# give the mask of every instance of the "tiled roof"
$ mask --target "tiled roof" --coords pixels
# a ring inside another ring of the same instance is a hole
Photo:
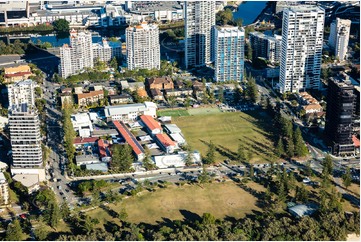
[[[171,78],[166,76],[167,77],[153,77],[148,79],[148,83],[151,84],[156,84],[169,83],[173,83],[172,79]]]
[[[138,155],[139,155],[145,152],[143,148],[139,143],[134,136],[126,127],[123,122],[117,121],[113,121],[113,123],[118,131],[121,135],[132,148],[135,154]]]
[[[140,117],[142,121],[150,130],[161,129],[161,127],[159,123],[154,120],[151,116],[147,115],[143,115]]]
[[[176,144],[175,142],[171,140],[169,136],[163,133],[164,134],[156,134],[156,138],[158,139],[160,143],[162,143],[164,147],[173,146],[177,145]]]
[[[103,90],[99,90],[97,91],[91,91],[88,93],[83,93],[77,94],[78,98],[79,99],[91,97],[97,96],[103,94]]]
[[[33,73],[31,72],[16,72],[18,73],[5,74],[5,78],[11,77],[22,76],[26,75],[30,75]]]
[[[90,137],[86,138],[76,137],[74,140],[74,144],[83,144],[90,143],[94,143],[99,139],[96,137]]]
[[[97,143],[98,143],[98,146],[100,157],[106,157],[108,156],[107,152],[109,145],[108,141],[101,139],[99,139]]]

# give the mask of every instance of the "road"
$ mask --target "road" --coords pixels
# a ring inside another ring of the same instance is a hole
[[[43,97],[46,101],[46,114],[47,118],[46,123],[48,134],[47,133],[46,143],[51,151],[49,157],[49,161],[46,166],[47,169],[46,172],[48,178],[52,178],[49,183],[53,191],[54,191],[59,202],[67,202],[71,204],[77,201],[77,199],[72,192],[65,192],[68,190],[66,173],[64,171],[64,163],[65,159],[62,153],[62,130],[60,120],[61,122],[62,113],[56,109],[56,105],[55,94],[57,87],[52,83],[45,79],[43,87]]]

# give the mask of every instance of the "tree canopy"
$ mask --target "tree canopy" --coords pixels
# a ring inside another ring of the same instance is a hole
[[[58,32],[68,32],[69,30],[69,22],[67,20],[63,19],[58,19],[53,22],[54,30]]]

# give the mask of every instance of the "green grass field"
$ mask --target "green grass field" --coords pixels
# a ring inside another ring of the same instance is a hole
[[[272,129],[272,125],[267,116],[263,116],[257,112],[253,112],[252,116],[242,112],[237,112],[233,113],[208,113],[204,115],[200,115],[181,117],[175,117],[172,122],[176,124],[181,128],[187,142],[195,149],[205,155],[208,149],[208,144],[210,140],[217,146],[219,152],[217,158],[220,160],[234,157],[234,156],[239,144],[242,143],[251,158],[251,162],[257,163],[266,161],[268,162],[277,160],[273,151],[273,144],[268,130]]]
[[[188,110],[188,113],[191,115],[200,115],[220,113],[221,111],[220,112],[219,108],[215,108],[209,107],[211,108],[192,108]]]
[[[158,221],[162,221],[162,218],[175,219],[180,219],[200,216],[204,213],[208,212],[219,218],[223,218],[228,215],[235,218],[240,218],[248,214],[252,213],[252,210],[261,210],[255,205],[256,198],[241,188],[236,184],[232,182],[218,183],[207,184],[202,187],[194,185],[188,185],[181,187],[171,186],[165,189],[159,189],[153,193],[147,192],[139,196],[131,197],[124,200],[119,204],[115,204],[108,205],[114,210],[118,212],[124,206],[128,214],[128,221],[137,223],[142,222],[154,224]],[[118,219],[114,219],[106,212],[103,209],[99,208],[87,213],[93,218],[97,218],[101,224],[107,221],[118,221]]]
[[[181,116],[189,116],[189,112],[188,114],[187,110],[173,110],[169,109],[169,110],[158,111],[157,114],[159,116],[170,116],[174,117]]]

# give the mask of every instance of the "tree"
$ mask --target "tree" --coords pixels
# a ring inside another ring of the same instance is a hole
[[[351,168],[347,167],[345,174],[342,175],[343,184],[346,188],[347,189],[351,184],[352,180],[352,176],[350,170],[350,169]]]
[[[302,183],[301,187],[297,187],[296,189],[296,193],[295,197],[297,201],[304,203],[308,201],[309,193],[309,192]]]
[[[254,176],[254,167],[251,163],[250,168],[250,175],[249,173],[250,178],[253,178]]]
[[[203,164],[203,169],[201,174],[200,174],[198,178],[200,183],[202,184],[204,183],[208,183],[211,179],[206,169],[205,170],[205,166]]]
[[[46,240],[47,237],[49,233],[45,228],[45,224],[43,222],[39,222],[38,226],[35,228],[34,233],[35,236],[37,240],[41,241]]]
[[[73,144],[76,136],[71,119],[72,110],[73,110],[72,104],[65,100],[63,106],[64,107],[62,111],[63,113],[63,128],[64,138],[63,136],[64,143],[64,147],[69,161],[72,162],[74,158],[75,150],[75,148]]]
[[[228,8],[227,9],[220,11],[216,14],[216,22],[222,25],[226,25],[227,24],[233,20],[233,15],[232,11]]]
[[[213,164],[215,161],[215,146],[213,142],[211,141],[210,141],[208,150],[206,156],[205,160],[204,158],[204,163],[207,164]]]
[[[308,161],[306,164],[306,170],[305,171],[307,176],[313,176],[313,174],[314,176],[313,171],[311,167],[311,161]]]
[[[69,22],[67,20],[63,19],[58,19],[53,22],[54,30],[57,32],[68,32],[69,30]]]
[[[65,220],[69,217],[70,213],[70,211],[68,206],[65,202],[61,204],[60,209],[60,213],[61,219],[62,217],[64,221]]]
[[[250,42],[247,42],[247,58],[248,60],[252,60],[253,56],[253,53],[251,52],[253,52]]]
[[[8,225],[6,232],[5,240],[10,241],[20,241],[24,240],[25,235],[24,234],[22,230],[22,228],[18,219],[16,219]]]
[[[191,102],[191,101],[189,97],[187,96],[184,103],[185,108],[188,110],[189,106],[190,108]]]
[[[284,146],[281,138],[281,136],[278,140],[276,147],[276,148],[275,152],[277,156],[282,157],[285,153]]]
[[[146,145],[144,149],[145,151],[145,157],[142,162],[143,162],[144,169],[145,168],[148,172],[148,170],[152,170],[156,169],[156,165],[154,163],[151,159],[151,156],[149,148]]]
[[[246,160],[246,156],[244,150],[244,148],[242,144],[239,144],[237,152],[237,160],[240,162],[245,162]]]
[[[131,147],[127,144],[122,145],[118,144],[114,144],[111,149],[112,151],[112,158],[111,167],[116,170],[118,170],[122,172],[126,172],[130,171],[131,166],[134,160]]]
[[[187,153],[185,157],[185,165],[187,166],[191,166],[193,163],[193,154],[192,149],[190,145],[187,145],[185,148],[185,149]]]
[[[216,219],[212,214],[208,213],[203,213],[202,218],[202,222],[200,222],[204,225],[210,225],[215,224],[216,220]]]
[[[118,70],[118,63],[116,57],[113,57],[111,60],[109,65],[115,70]]]
[[[332,158],[328,153],[324,159],[323,164],[323,169],[322,173],[326,175],[326,174],[331,175],[333,174],[333,163]]]
[[[295,130],[294,129],[293,138],[295,155],[299,157],[304,156],[308,153],[308,150],[305,144],[304,143],[301,132],[299,127],[297,126]]]
[[[58,206],[57,203],[53,202],[55,203],[51,203],[49,207],[47,209],[45,215],[44,213],[44,217],[49,225],[53,228],[56,228],[59,222],[61,217],[60,215],[60,211]]]
[[[170,96],[166,99],[168,99],[168,103],[171,108],[174,108],[176,101],[176,100],[175,96]]]
[[[250,78],[249,78],[246,84],[246,94],[254,104],[255,103],[257,102],[258,95],[258,91],[256,83],[254,78],[252,77]]]
[[[223,87],[220,87],[218,91],[218,101],[222,103],[223,103],[224,99],[224,91]]]
[[[289,138],[287,138],[286,141],[286,152],[288,157],[290,158],[294,156],[294,147],[293,140]]]
[[[125,208],[123,207],[122,207],[119,212],[118,215],[119,220],[124,221],[128,218],[128,215]]]

